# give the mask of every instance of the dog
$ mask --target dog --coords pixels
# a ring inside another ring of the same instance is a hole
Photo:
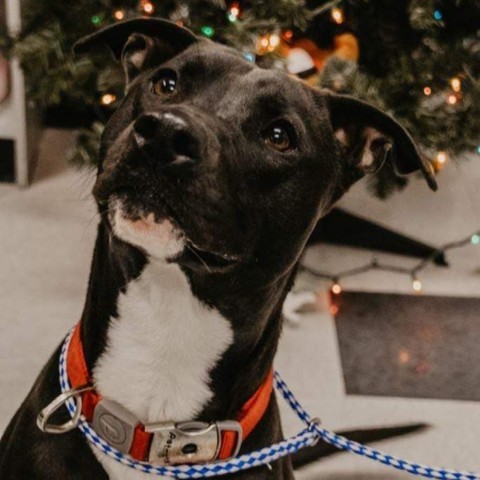
[[[282,328],[282,305],[295,277],[299,258],[316,223],[356,181],[384,166],[404,175],[420,169],[431,189],[437,188],[429,163],[421,158],[408,132],[391,117],[361,100],[312,87],[281,72],[263,69],[245,60],[238,51],[198,37],[186,29],[162,19],[142,18],[115,24],[80,40],[74,48],[81,54],[106,44],[125,69],[126,96],[106,126],[100,145],[98,174],[93,192],[101,219],[95,246],[86,301],[77,332],[86,367],[97,393],[146,426],[195,420],[202,428],[214,421],[235,420],[246,403],[262,390],[266,399],[253,428],[241,445],[240,454],[283,440],[277,401],[271,390],[271,370]],[[115,461],[88,444],[78,428],[59,436],[43,432],[35,426],[38,413],[60,393],[58,374],[59,347],[42,371],[29,394],[7,428],[0,445],[0,476],[1,480],[86,479],[145,479],[149,476]],[[232,475],[227,478],[293,480],[292,460],[286,457],[271,464]],[[174,463],[174,446],[169,442],[152,453],[156,460]],[[293,463],[301,464],[331,451],[321,443]],[[409,430],[357,433],[353,437],[374,440]],[[188,444],[182,463],[188,463],[197,446]],[[64,409],[54,419],[60,423],[70,418]],[[179,427],[169,433],[188,435]]]

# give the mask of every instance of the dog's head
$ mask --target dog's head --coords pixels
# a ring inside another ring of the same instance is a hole
[[[81,53],[101,44],[107,44],[124,66],[126,78],[126,97],[109,122],[103,135],[98,175],[94,194],[107,223],[117,237],[151,255],[199,271],[214,272],[249,267],[281,273],[295,262],[316,222],[351,185],[365,174],[375,172],[387,161],[401,175],[421,170],[430,186],[435,189],[435,182],[428,163],[420,157],[409,134],[392,118],[373,107],[356,99],[313,88],[281,72],[262,69],[248,62],[237,51],[198,37],[186,29],[160,19],[139,19],[117,24],[93,34],[77,43],[76,50]]]

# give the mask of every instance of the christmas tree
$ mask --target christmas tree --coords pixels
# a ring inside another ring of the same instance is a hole
[[[78,163],[95,163],[99,138],[105,123],[122,98],[122,72],[113,61],[107,63],[105,55],[76,58],[71,52],[72,44],[82,36],[109,24],[140,15],[164,17],[187,27],[196,33],[233,46],[243,52],[246,58],[266,68],[286,69],[320,86],[357,95],[391,113],[411,131],[425,156],[440,170],[450,157],[460,158],[469,152],[480,156],[480,6],[477,0],[323,0],[237,0],[82,0],[66,3],[55,0],[27,0],[24,5],[23,30],[16,36],[1,35],[0,47],[8,55],[18,57],[26,75],[29,98],[50,118],[61,115],[70,119],[73,126],[81,127],[76,148],[70,159]],[[387,167],[371,180],[373,192],[382,198],[406,184],[406,179],[398,177]]]

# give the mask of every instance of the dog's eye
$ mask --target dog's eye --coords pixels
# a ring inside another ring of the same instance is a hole
[[[261,135],[263,140],[267,146],[281,152],[284,152],[295,147],[295,140],[293,128],[291,124],[283,120],[274,123],[264,130]]]
[[[161,96],[165,96],[170,95],[175,92],[177,85],[177,76],[175,72],[171,70],[164,70],[157,77],[153,82],[153,90],[156,95]]]

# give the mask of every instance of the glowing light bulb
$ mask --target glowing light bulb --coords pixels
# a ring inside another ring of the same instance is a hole
[[[459,77],[455,77],[451,79],[451,86],[454,91],[458,93],[461,89],[461,80]]]
[[[439,10],[435,10],[434,14],[433,15],[434,19],[438,21],[442,20],[443,16],[442,12]]]
[[[426,96],[430,96],[432,94],[432,90],[429,86],[425,86],[427,87],[424,87],[423,92]]]
[[[442,165],[446,163],[448,159],[448,156],[446,152],[442,151],[441,151],[437,153],[436,159],[437,163],[442,164]]]
[[[452,94],[448,96],[447,101],[450,105],[454,105],[456,104],[458,100],[457,96]]]
[[[334,316],[338,314],[339,309],[337,305],[331,305],[329,309],[330,313],[330,314]]]
[[[422,291],[423,286],[420,280],[416,279],[414,279],[412,284],[414,291],[418,293]]]
[[[280,37],[277,35],[276,34],[272,34],[269,39],[269,43],[271,47],[276,48],[280,43]]]
[[[240,11],[239,4],[235,2],[231,7],[229,10],[228,17],[229,21],[234,22],[237,20],[240,14]]]
[[[152,14],[154,11],[154,6],[152,3],[147,1],[148,2],[143,3],[142,7],[145,13],[150,14]]]
[[[480,235],[478,234],[473,234],[471,238],[471,242],[473,245],[477,245],[480,244]]]
[[[116,20],[120,21],[124,19],[125,17],[125,12],[122,10],[117,10],[114,12],[114,16]]]
[[[332,285],[331,289],[332,293],[336,295],[338,295],[342,292],[342,288],[340,284],[337,282],[336,282]]]
[[[244,55],[245,59],[250,62],[253,63],[255,62],[255,54],[254,54],[251,52],[246,52]]]
[[[269,45],[269,39],[267,37],[263,37],[260,42],[261,46],[265,48],[267,48]]]
[[[283,33],[283,37],[287,40],[291,40],[293,36],[293,32],[292,30],[288,30]]]
[[[101,22],[101,18],[97,15],[93,15],[95,16],[92,16],[91,20],[94,25],[99,25]]]
[[[202,32],[205,36],[210,38],[211,37],[214,35],[215,31],[213,27],[206,25],[204,25],[201,29]]]
[[[331,17],[335,23],[340,24],[342,24],[344,21],[344,16],[343,11],[339,8],[333,8],[331,11]]]
[[[116,98],[117,97],[113,94],[109,93],[102,95],[101,101],[102,105],[108,106],[115,102]]]

